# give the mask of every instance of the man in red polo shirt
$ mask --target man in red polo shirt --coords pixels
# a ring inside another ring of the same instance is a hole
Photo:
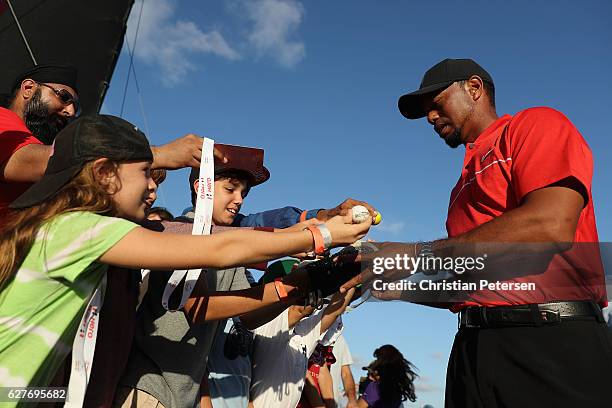
[[[66,66],[38,66],[17,78],[11,92],[8,108],[0,108],[0,190],[0,224],[6,215],[8,205],[44,174],[51,149],[51,145],[56,135],[78,111],[78,99],[76,89],[77,72],[74,68]]]
[[[425,117],[437,133],[452,149],[464,144],[466,150],[459,180],[451,192],[446,226],[449,238],[433,242],[391,246],[376,255],[399,253],[422,258],[441,257],[466,252],[467,247],[489,247],[491,258],[517,260],[531,249],[534,262],[525,265],[511,264],[510,268],[486,269],[453,276],[465,282],[497,281],[508,286],[487,286],[455,292],[441,291],[436,296],[445,302],[438,302],[431,296],[417,297],[405,290],[399,298],[438,307],[447,307],[459,314],[460,327],[455,339],[448,367],[445,403],[447,407],[543,407],[610,406],[607,390],[608,376],[612,369],[612,340],[603,320],[600,307],[606,305],[605,281],[600,257],[591,190],[593,162],[589,147],[574,125],[560,112],[544,107],[526,109],[516,114],[499,117],[496,112],[493,79],[481,66],[469,59],[446,59],[429,69],[424,76],[419,89],[400,98],[398,104],[400,112],[409,119]],[[344,287],[372,279],[365,272]],[[547,250],[540,253],[529,243]],[[532,289],[517,289],[521,284]]]
[[[4,107],[0,107],[0,228],[8,214],[8,205],[25,191],[30,185],[41,178],[45,171],[49,157],[53,152],[52,144],[57,133],[73,118],[79,113],[79,102],[77,92],[77,70],[71,66],[48,65],[39,65],[20,74],[15,80]],[[197,167],[201,156],[202,138],[192,134],[188,134],[162,146],[152,147],[155,168],[176,169],[187,167]],[[224,161],[224,156],[215,149],[215,157]]]

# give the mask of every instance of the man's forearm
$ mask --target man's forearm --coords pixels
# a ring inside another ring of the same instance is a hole
[[[574,189],[562,186],[551,186],[529,193],[525,198],[523,204],[475,228],[452,239],[455,242],[465,243],[478,242],[573,242],[577,225],[584,202],[582,195]]]
[[[357,404],[356,392],[356,388],[354,380],[352,373],[350,369],[350,365],[345,365],[341,367],[341,374],[344,390],[349,403],[350,404]]]
[[[167,167],[165,164],[164,151],[157,146],[150,146],[151,150],[153,154],[153,162],[151,168],[154,169],[166,169]]]
[[[330,371],[325,363],[319,367],[319,376],[318,380],[321,397],[326,408],[336,408],[337,405],[334,399],[334,386]]]
[[[7,161],[3,168],[0,164],[1,175],[0,173],[0,180],[8,182],[18,182],[33,183],[39,181],[45,172],[49,158],[53,151],[51,146],[36,144],[29,144],[16,151]]]

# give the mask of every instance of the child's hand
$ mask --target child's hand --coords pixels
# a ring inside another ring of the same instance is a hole
[[[352,224],[352,212],[350,209],[347,215],[341,216],[336,216],[328,220],[326,224],[332,236],[332,245],[333,247],[349,245],[364,237],[367,233],[372,225],[372,220],[369,216],[364,222],[357,224]]]

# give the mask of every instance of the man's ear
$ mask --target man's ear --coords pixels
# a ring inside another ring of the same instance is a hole
[[[107,189],[117,191],[118,187],[117,182],[117,167],[115,163],[106,158],[99,158],[94,161],[92,166],[92,170],[94,179]]]
[[[199,185],[199,178],[197,179],[193,182],[193,187],[196,194],[197,196]]]
[[[34,80],[30,79],[24,79],[22,82],[20,87],[20,91],[24,99],[31,99],[34,94],[37,88],[37,84]]]
[[[474,75],[466,81],[467,91],[473,101],[476,101],[482,97],[483,93],[483,80],[478,75]]]

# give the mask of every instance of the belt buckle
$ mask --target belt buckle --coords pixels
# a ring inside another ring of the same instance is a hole
[[[561,314],[559,311],[555,311],[546,309],[543,309],[539,310],[541,320],[545,323],[559,323],[561,320]]]
[[[462,320],[464,320],[463,324],[463,328],[478,328],[482,327],[479,325],[475,325],[470,323],[469,313],[470,307],[468,307],[463,311],[461,312],[465,318]],[[475,309],[479,312],[477,313],[482,313],[480,309]]]

